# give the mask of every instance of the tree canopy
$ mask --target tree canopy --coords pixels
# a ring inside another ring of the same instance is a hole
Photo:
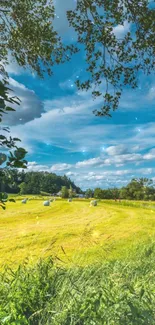
[[[85,81],[79,80],[76,82],[79,89],[86,90],[91,90],[94,98],[102,96],[103,104],[100,110],[94,113],[100,116],[110,115],[111,110],[118,109],[119,101],[124,86],[130,86],[136,89],[138,82],[138,72],[143,72],[148,75],[152,72],[155,66],[155,62],[154,58],[155,52],[155,9],[152,1],[146,0],[104,0],[76,0],[75,9],[64,12],[67,17],[70,26],[75,30],[77,37],[77,42],[72,44],[64,45],[60,37],[54,27],[55,9],[53,0],[40,0],[36,1],[30,0],[2,0],[0,11],[0,32],[1,38],[0,53],[1,63],[8,60],[8,54],[10,53],[20,66],[31,69],[42,77],[46,71],[52,75],[52,68],[55,64],[59,64],[71,59],[72,54],[76,53],[83,45],[86,55],[86,59],[88,77]],[[122,26],[126,23],[130,27],[124,35],[118,36],[115,31],[117,26]]]
[[[75,30],[78,36],[77,43],[83,45],[85,49],[88,77],[85,81],[81,80],[76,81],[79,89],[91,90],[94,98],[100,97],[104,100],[100,109],[95,111],[95,114],[99,116],[110,116],[112,110],[116,110],[119,106],[119,102],[124,86],[129,86],[134,89],[138,86],[138,73],[142,72],[148,75],[155,69],[155,62],[154,58],[155,54],[155,8],[149,0],[94,0],[78,0],[75,10],[66,12],[70,24]],[[116,26],[123,26],[125,22],[131,27],[123,36],[117,36],[115,32]]]

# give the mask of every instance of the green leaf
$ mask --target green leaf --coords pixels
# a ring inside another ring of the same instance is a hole
[[[1,153],[0,154],[0,165],[1,165],[7,160],[7,156],[5,154]]]
[[[11,107],[8,106],[4,108],[6,109],[4,110],[9,111],[14,111],[16,110]]]

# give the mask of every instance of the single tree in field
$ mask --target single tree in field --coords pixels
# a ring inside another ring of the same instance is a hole
[[[71,185],[70,184],[69,194],[69,198],[71,198],[72,199],[74,195],[75,194]]]
[[[94,198],[98,199],[102,199],[103,197],[103,190],[100,188],[96,188],[94,191]]]
[[[85,193],[86,198],[92,198],[94,194],[92,189],[87,189]]]
[[[21,195],[26,194],[28,193],[26,184],[27,183],[23,182],[19,185],[20,191],[20,193]]]
[[[69,196],[69,191],[66,186],[62,186],[61,191],[61,197],[64,198],[68,198]]]

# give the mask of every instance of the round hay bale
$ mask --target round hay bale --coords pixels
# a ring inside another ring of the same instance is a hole
[[[28,200],[27,197],[25,200],[24,198],[21,202],[22,204],[26,204]]]
[[[46,201],[44,201],[43,204],[45,206],[50,206],[50,200]]]
[[[97,200],[93,200],[90,202],[90,206],[97,206]]]

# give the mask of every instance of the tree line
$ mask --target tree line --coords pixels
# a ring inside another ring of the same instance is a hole
[[[97,188],[95,189],[93,194],[95,198],[100,199],[113,199],[117,200],[118,199],[137,200],[151,200],[151,201],[155,200],[155,188],[153,182],[153,180],[145,178],[139,178],[137,179],[132,179],[127,186],[123,187],[119,189],[118,188],[106,189]],[[86,194],[88,193],[89,195],[90,191],[89,189]]]
[[[0,191],[12,194],[19,194],[19,193],[23,195],[28,194],[35,194],[33,195],[41,194],[45,195],[50,194],[59,194],[62,198],[74,197],[78,194],[84,194],[85,198],[108,199],[113,199],[142,200],[155,200],[155,187],[152,179],[144,178],[135,178],[130,181],[125,187],[119,188],[112,188],[104,189],[100,188],[90,189],[90,188],[85,191],[83,191],[72,181],[66,175],[62,176],[57,175],[53,173],[45,172],[36,172],[32,171],[30,172],[20,171],[16,169],[8,170],[4,177],[0,177]]]
[[[1,187],[0,191],[8,193],[17,194],[19,193],[24,195],[25,194],[57,194],[60,190],[61,192],[62,187],[66,187],[67,189],[71,189],[77,193],[81,193],[81,189],[74,184],[66,175],[62,176],[59,176],[53,173],[45,172],[33,172],[35,171],[29,172],[21,171],[14,169],[6,172],[4,177],[0,177],[0,187]]]

